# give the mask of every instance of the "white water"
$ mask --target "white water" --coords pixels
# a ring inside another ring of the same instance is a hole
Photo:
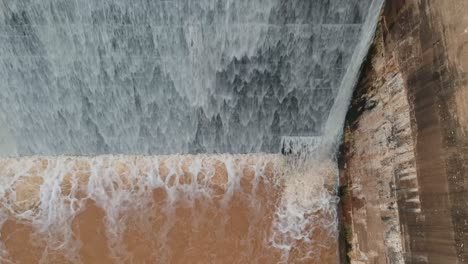
[[[281,136],[315,136],[324,133],[324,126],[346,70],[360,60],[358,56],[353,59],[371,0],[239,0],[235,1],[221,0],[128,1],[118,0],[89,1],[20,0],[0,2],[0,108],[19,155],[43,155],[148,154],[155,155],[179,153],[239,153],[278,152]]]
[[[368,15],[361,31],[360,41],[359,41],[351,58],[352,63],[349,64],[342,80],[336,97],[325,124],[323,142],[325,153],[335,153],[341,141],[342,134],[346,116],[354,89],[358,80],[361,67],[363,62],[366,58],[370,46],[373,40],[378,21],[382,7],[385,1],[383,0],[373,0],[369,9]]]
[[[104,211],[105,233],[108,240],[109,256],[116,262],[128,263],[137,262],[135,254],[130,248],[126,231],[136,227],[152,235],[147,244],[158,259],[166,263],[185,256],[174,240],[190,239],[189,248],[205,243],[212,254],[222,255],[223,250],[231,250],[236,261],[242,261],[268,258],[272,261],[287,262],[291,260],[290,252],[294,249],[300,250],[294,258],[311,261],[320,257],[321,251],[333,245],[335,230],[336,213],[335,209],[336,199],[333,193],[333,181],[335,174],[333,163],[321,165],[321,170],[312,171],[296,170],[288,166],[286,158],[280,155],[198,156],[166,156],[155,157],[135,156],[100,156],[92,158],[68,157],[37,157],[0,160],[0,219],[30,224],[34,230],[32,240],[46,246],[41,251],[42,263],[49,263],[51,254],[59,252],[75,264],[83,261],[80,249],[85,242],[78,239],[74,224],[91,202]],[[246,214],[247,232],[238,234],[230,234],[230,218],[236,218],[236,214]],[[173,232],[181,228],[180,221],[192,226],[190,230],[191,234],[183,237],[174,237]],[[216,246],[238,240],[242,247],[228,249]],[[203,240],[220,232],[225,234],[211,242]],[[262,248],[263,253],[248,253],[251,247]],[[183,208],[190,211],[190,217],[178,214]],[[315,240],[318,232],[326,233],[322,241]],[[11,249],[15,247],[2,237],[7,246],[2,248]],[[163,191],[164,197],[154,196],[156,190]],[[6,250],[1,257],[6,260],[11,258]],[[198,238],[196,230],[200,231],[202,236]],[[211,213],[214,223],[209,222]],[[200,254],[193,258],[201,258]]]
[[[43,264],[49,261],[49,254],[60,250],[70,262],[84,262],[79,252],[84,246],[74,236],[73,222],[86,208],[86,202],[91,201],[104,211],[105,231],[112,260],[123,262],[135,261],[124,234],[135,220],[132,214],[155,210],[163,217],[151,245],[157,258],[172,261],[177,247],[171,247],[172,235],[181,216],[177,214],[177,208],[191,208],[190,224],[207,223],[207,212],[217,212],[219,222],[210,225],[224,232],[232,215],[227,212],[239,204],[249,213],[248,231],[240,240],[248,246],[235,252],[240,260],[258,262],[265,256],[248,250],[249,246],[280,253],[273,261],[283,262],[316,260],[325,246],[316,236],[324,232],[331,238],[336,237],[336,165],[333,161],[351,95],[363,60],[371,42],[382,1],[373,1],[368,12],[369,1],[335,1],[326,11],[313,9],[314,14],[302,14],[300,0],[292,4],[261,0],[234,4],[227,0],[215,16],[216,26],[202,26],[215,2],[207,1],[188,5],[189,11],[169,12],[171,3],[162,0],[161,21],[148,21],[147,13],[130,15],[131,25],[120,26],[124,3],[103,2],[100,7],[74,6],[75,16],[54,18],[30,12],[43,5],[37,1],[30,5],[2,3],[3,30],[8,44],[2,47],[0,72],[7,82],[0,83],[2,108],[8,128],[4,134],[14,135],[15,140],[6,140],[7,155],[23,154],[163,153],[186,152],[248,152],[277,150],[282,136],[304,135],[309,137],[283,137],[283,145],[290,145],[290,157],[253,158],[255,163],[242,156],[220,156],[216,158],[226,170],[226,177],[217,178],[214,164],[202,162],[206,156],[158,157],[100,156],[92,158],[62,157],[1,159],[0,181],[1,223],[11,220],[32,225],[34,238],[46,244],[41,256]],[[351,19],[351,9],[368,14],[362,29],[360,24],[347,24]],[[245,167],[254,168],[249,187],[242,186]],[[148,190],[163,189],[166,196],[159,203]],[[124,49],[114,48],[111,35],[124,33],[117,46],[124,45]],[[275,172],[266,177],[264,171],[267,161],[272,162]],[[264,233],[257,233],[255,226],[265,224],[264,218],[270,219]],[[9,260],[8,245],[2,245],[2,257]],[[141,11],[145,4],[138,2],[128,10]],[[55,18],[62,22],[57,29],[49,25]],[[279,73],[280,86],[277,79],[261,79]],[[257,191],[258,186],[269,189],[271,193]],[[160,160],[164,160],[165,172],[161,174]],[[342,65],[335,69],[338,56],[342,59]],[[113,9],[117,14],[98,13]],[[337,8],[355,4],[354,9]],[[145,34],[153,39],[145,44]],[[308,143],[308,138],[323,133]],[[188,17],[181,14],[196,14],[200,16]],[[86,24],[97,19],[96,25]],[[197,241],[189,241],[194,248]],[[23,16],[22,9],[29,11]],[[69,42],[73,48],[68,52]]]

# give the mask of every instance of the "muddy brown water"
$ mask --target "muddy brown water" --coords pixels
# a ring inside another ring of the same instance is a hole
[[[336,234],[328,225],[334,222],[335,215],[326,209],[300,212],[295,206],[285,202],[285,179],[289,171],[280,169],[286,166],[284,158],[276,155],[239,155],[217,157],[209,156],[162,157],[156,158],[148,157],[42,158],[4,159],[0,161],[0,170],[3,185],[1,202],[2,226],[0,230],[2,246],[1,263],[337,263],[337,251]]]

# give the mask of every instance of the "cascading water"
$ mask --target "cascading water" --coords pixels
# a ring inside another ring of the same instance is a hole
[[[154,156],[37,156],[0,159],[0,261],[7,263],[332,263],[337,262],[336,225],[336,168],[334,154],[351,93],[371,40],[383,0],[250,0],[96,1],[8,0],[0,3],[0,86],[0,156],[44,155],[149,154]],[[161,155],[174,153],[253,153],[245,155]],[[287,156],[261,153],[280,151]]]
[[[0,109],[18,155],[55,155],[59,154],[88,155],[116,153],[131,154],[230,153],[278,152],[281,136],[308,136],[321,134],[341,81],[359,40],[361,28],[372,0],[235,0],[209,0],[135,1],[113,0],[101,1],[7,0],[0,3],[0,91]]]

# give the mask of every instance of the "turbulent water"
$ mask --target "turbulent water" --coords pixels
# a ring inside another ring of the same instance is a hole
[[[106,1],[5,0],[0,3],[0,112],[4,120],[3,129],[10,134],[9,151],[1,151],[11,155],[58,154],[86,155],[116,153],[136,154],[278,152],[281,136],[311,136],[323,134],[326,120],[361,35],[361,29],[372,0],[180,0],[164,1],[160,0]]]
[[[312,170],[294,170],[283,155],[252,155],[180,156],[153,157],[137,156],[102,156],[91,158],[69,157],[37,157],[0,160],[0,235],[1,240],[0,262],[5,263],[129,263],[325,263],[336,263],[336,200],[333,189],[336,172],[333,162],[324,163]]]
[[[0,263],[337,263],[337,236],[336,195],[337,169],[334,155],[351,95],[374,32],[383,0],[130,0],[5,0],[0,3],[0,156],[22,156],[15,158],[0,157]],[[162,155],[173,153],[197,153],[197,155]],[[202,153],[232,153],[221,155],[207,155]],[[259,154],[275,151],[283,154]]]

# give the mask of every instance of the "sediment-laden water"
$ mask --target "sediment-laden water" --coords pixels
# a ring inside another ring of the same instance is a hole
[[[40,157],[0,160],[0,207],[2,254],[2,263],[99,263],[325,263],[336,262],[336,198],[334,192],[335,167],[333,162],[323,162],[319,168],[294,172],[288,165],[288,159],[280,155],[242,155],[210,156],[198,155],[194,156],[162,156],[158,157],[132,156],[100,156],[92,158],[72,157]]]

